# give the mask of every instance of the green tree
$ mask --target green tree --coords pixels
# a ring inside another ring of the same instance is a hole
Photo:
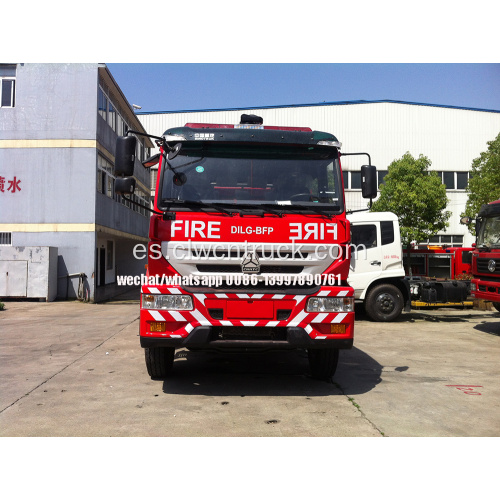
[[[452,213],[445,210],[448,202],[445,185],[441,181],[436,172],[428,170],[432,162],[426,157],[421,155],[416,159],[408,152],[399,159],[395,160],[389,165],[387,174],[384,179],[385,183],[381,185],[379,198],[373,203],[372,212],[388,211],[397,214],[399,222],[402,242],[408,248],[408,267],[410,268],[410,242],[415,241],[419,242],[427,239],[448,227],[448,220]],[[411,275],[410,269],[406,272]]]
[[[475,220],[481,206],[495,200],[500,199],[500,132],[495,139],[487,142],[488,147],[487,151],[481,153],[479,157],[473,160],[472,165],[471,174],[466,191],[468,194],[465,211],[460,216],[467,216]],[[468,225],[470,232],[474,234],[474,222]]]

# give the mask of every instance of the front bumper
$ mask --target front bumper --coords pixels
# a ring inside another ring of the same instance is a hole
[[[354,290],[346,285],[337,287],[323,287],[318,291],[310,295],[298,295],[274,293],[192,293],[194,309],[190,311],[177,311],[150,309],[141,308],[140,317],[140,335],[142,347],[164,346],[185,347],[217,347],[221,346],[284,348],[289,347],[312,348],[351,348],[353,344],[354,326],[354,312],[305,312],[305,306],[308,298],[313,296],[326,297],[353,297]],[[163,286],[142,286],[142,293],[153,294],[187,294],[181,287]],[[151,325],[159,322],[164,323],[165,331],[151,331]]]
[[[500,302],[500,282],[489,281],[481,279],[474,279],[471,281],[471,285],[476,287],[474,291],[471,290],[471,296],[475,298],[495,302]]]
[[[254,340],[220,339],[219,338],[215,327],[199,326],[194,328],[186,338],[150,337],[140,336],[140,343],[143,348],[157,347],[194,348],[205,348],[216,349],[231,348],[260,349],[264,350],[269,349],[303,348],[307,349],[318,348],[329,348],[348,349],[353,347],[353,338],[341,339],[337,338],[333,338],[318,340],[313,340],[303,328],[293,327],[286,328],[286,337],[281,340],[266,340],[258,339]]]

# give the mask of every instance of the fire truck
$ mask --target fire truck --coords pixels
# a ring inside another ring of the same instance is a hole
[[[416,248],[410,249],[411,276],[420,278],[429,277],[436,279],[465,279],[472,274],[472,253],[474,249],[471,247],[457,247],[451,246],[447,247],[440,245],[420,245]],[[409,268],[408,267],[407,251],[403,251],[403,257],[405,269]]]
[[[167,130],[161,137],[152,136],[161,152],[144,162],[145,167],[159,164],[153,214],[150,219],[147,272],[141,291],[140,312],[140,344],[144,348],[147,371],[152,378],[164,378],[172,371],[176,349],[236,350],[307,349],[310,370],[313,377],[323,379],[334,376],[340,349],[352,348],[354,329],[354,290],[348,285],[350,228],[346,215],[341,166],[341,145],[334,135],[300,127],[263,126],[262,117],[243,115],[239,124],[209,124],[191,123]],[[133,193],[135,185],[133,174],[137,132],[131,131],[116,140],[115,191],[125,197]],[[376,196],[376,168],[370,164],[362,167],[362,196],[370,199]]]
[[[416,308],[439,307],[472,307],[474,303],[470,299],[470,292],[472,272],[472,247],[446,247],[438,245],[424,245],[410,250],[410,274],[409,279],[411,294],[411,307]],[[407,252],[405,250],[404,255],[405,269],[408,268]]]
[[[471,284],[471,295],[476,298],[491,301],[494,308],[500,312],[500,200],[497,200],[481,207],[476,220],[476,245],[472,257],[472,273],[474,277]],[[468,223],[471,220],[465,217],[462,222]]]

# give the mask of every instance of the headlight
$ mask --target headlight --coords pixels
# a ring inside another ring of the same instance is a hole
[[[188,295],[160,295],[142,294],[142,307],[148,309],[182,310],[192,310],[193,306],[192,297]]]
[[[475,283],[471,283],[470,288],[471,291],[476,291],[476,285]]]
[[[306,312],[350,312],[354,311],[354,297],[312,297],[308,299],[306,306]]]

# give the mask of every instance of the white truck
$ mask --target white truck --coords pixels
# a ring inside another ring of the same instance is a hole
[[[411,308],[411,298],[409,282],[405,275],[398,219],[395,214],[388,212],[357,212],[346,216],[351,223],[352,255],[348,283],[354,288],[355,299],[363,301],[366,313],[373,321],[392,321],[398,318],[404,309],[408,313]]]

